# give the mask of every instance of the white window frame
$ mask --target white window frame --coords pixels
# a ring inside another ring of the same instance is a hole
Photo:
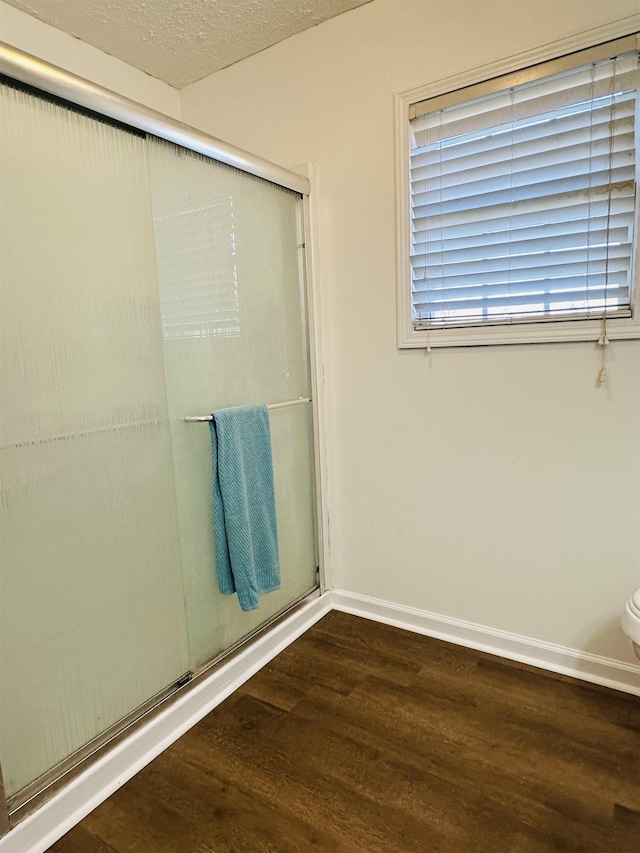
[[[528,323],[433,328],[429,330],[414,330],[412,319],[411,290],[412,285],[410,260],[411,246],[410,184],[409,173],[410,127],[410,107],[416,103],[558,58],[571,53],[627,36],[637,36],[640,25],[640,15],[629,20],[569,39],[564,40],[395,95],[396,151],[396,219],[397,253],[397,331],[399,348],[439,347],[570,341],[597,341],[601,333],[602,320],[538,320]],[[640,262],[634,263],[638,250],[640,219],[640,198],[637,197],[631,318],[611,318],[607,320],[607,335],[610,340],[640,338]],[[640,170],[640,162],[636,162],[636,171]]]

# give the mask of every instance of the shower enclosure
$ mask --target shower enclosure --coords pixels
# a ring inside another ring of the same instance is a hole
[[[0,761],[7,805],[15,821],[46,787],[253,632],[319,587],[313,404],[305,282],[304,213],[305,179],[230,149],[50,68],[44,71],[22,55],[2,49],[2,115],[1,461],[1,542]],[[211,511],[211,462],[208,427],[185,419],[234,405],[295,403],[270,410],[282,588],[264,597],[258,610],[244,613],[234,596],[222,596],[216,586]]]

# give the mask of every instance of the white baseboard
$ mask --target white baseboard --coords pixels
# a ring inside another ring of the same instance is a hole
[[[554,644],[413,608],[340,590],[333,590],[330,594],[332,608],[356,615],[513,660],[635,695],[640,697],[640,666],[626,663]]]
[[[237,654],[227,663],[222,664],[209,676],[139,729],[107,752],[36,811],[19,823],[0,840],[0,853],[43,853],[57,840],[237,689],[254,674],[328,612],[331,608],[330,602],[324,595],[304,603],[291,614]]]
[[[448,617],[340,590],[332,590],[306,603],[240,652],[150,721],[106,753],[31,815],[22,821],[0,840],[0,853],[43,853],[57,840],[237,689],[260,669],[331,610],[335,609],[563,674],[640,696],[640,667]]]

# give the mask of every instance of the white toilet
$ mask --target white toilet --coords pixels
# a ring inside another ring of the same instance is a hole
[[[622,629],[631,641],[635,652],[640,660],[640,590],[638,588],[627,603],[624,610],[621,621]]]

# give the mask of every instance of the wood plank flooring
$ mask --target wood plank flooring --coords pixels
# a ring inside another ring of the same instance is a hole
[[[333,611],[58,842],[50,853],[211,853],[217,851],[261,851],[289,853],[308,851],[379,851],[457,853],[546,853],[553,850],[592,853],[640,853],[640,699]]]

